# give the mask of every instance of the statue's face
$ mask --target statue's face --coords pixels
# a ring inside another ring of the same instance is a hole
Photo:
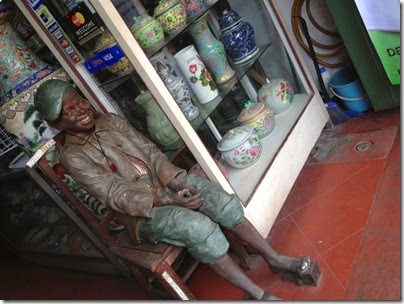
[[[54,122],[53,126],[61,130],[67,131],[71,133],[86,133],[94,128],[94,113],[88,101],[81,96],[79,94],[76,90],[72,88],[68,88],[63,96],[62,107],[61,113],[58,119]]]

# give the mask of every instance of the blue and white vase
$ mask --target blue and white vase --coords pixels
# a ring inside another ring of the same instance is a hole
[[[225,10],[219,20],[221,35],[220,39],[223,43],[226,50],[232,59],[234,64],[239,64],[244,63],[252,58],[259,52],[259,48],[256,44],[255,40],[254,29],[248,22],[244,22],[242,17],[240,17],[234,10],[228,9],[230,10]]]

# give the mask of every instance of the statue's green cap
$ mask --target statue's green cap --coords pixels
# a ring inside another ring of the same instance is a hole
[[[46,81],[38,87],[37,91],[34,97],[34,104],[36,109],[42,116],[46,121],[55,121],[59,117],[62,107],[62,99],[63,95],[67,88],[72,87],[72,85],[66,81],[53,79]]]

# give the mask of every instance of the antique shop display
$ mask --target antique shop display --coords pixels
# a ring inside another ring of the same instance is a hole
[[[158,65],[158,72],[170,92],[188,120],[191,121],[196,118],[199,114],[199,109],[193,105],[189,92],[188,86],[186,82],[183,78],[178,76],[174,76],[170,71],[168,67],[164,67],[161,63],[157,63]]]
[[[241,125],[248,125],[252,126],[255,131],[260,137],[261,139],[271,134],[275,129],[275,120],[273,111],[269,108],[263,103],[257,102],[258,103],[253,103],[250,101],[245,104],[245,109],[241,111],[240,116],[239,114],[238,120]]]
[[[22,39],[17,35],[9,21],[9,16],[13,13],[8,5],[0,4],[0,76],[1,80],[0,85],[0,122],[8,133],[12,135],[14,139],[25,151],[34,152],[39,148],[50,138],[51,138],[59,132],[49,127],[43,120],[39,114],[34,110],[33,97],[37,87],[43,82],[48,79],[55,78],[66,80],[67,76],[62,68],[50,66],[40,60],[26,45]]]
[[[257,98],[260,102],[264,103],[273,110],[274,114],[278,114],[283,112],[290,108],[294,95],[294,90],[292,86],[288,81],[284,79],[279,78],[277,79],[272,79],[270,80],[266,79],[266,83],[260,88],[257,94]]]
[[[221,35],[220,39],[223,43],[226,50],[233,60],[233,64],[241,64],[253,58],[258,52],[260,48],[256,45],[255,38],[254,29],[248,22],[244,22],[242,17],[233,10],[225,10],[219,20]]]
[[[133,24],[131,27],[131,31],[134,36],[146,54],[152,53],[156,51],[162,47],[164,43],[164,32],[161,24],[152,17],[147,14],[143,14],[139,16],[133,17]]]
[[[229,165],[235,168],[245,168],[250,166],[254,164],[259,158],[261,154],[262,148],[261,141],[259,135],[253,130],[252,126],[239,126],[227,132],[222,138],[218,144],[217,149],[221,151],[221,155],[225,162]]]
[[[146,112],[147,127],[151,137],[157,142],[167,149],[173,149],[178,148],[183,145],[183,143],[179,135],[168,119],[163,112],[149,91],[141,91],[140,95],[136,97],[135,101],[141,105],[142,105]]]
[[[225,50],[223,43],[215,38],[208,25],[207,20],[208,12],[201,17],[196,23],[192,25],[188,31],[192,37],[195,43],[196,48],[206,66],[214,76],[216,84],[220,84],[225,82],[232,78],[235,74],[235,72],[230,66],[227,60]]]
[[[132,66],[126,56],[123,56],[119,61],[112,65],[107,66],[106,69],[112,73],[113,73],[119,76],[125,75],[133,71],[134,70]],[[94,52],[98,53],[106,49],[117,45],[115,40],[109,31],[105,31],[102,35],[97,41]]]
[[[187,21],[187,14],[186,7],[178,0],[160,0],[157,6],[154,11],[154,18],[160,23],[162,27],[164,32],[168,35],[173,34],[177,32],[185,26]]]
[[[200,56],[193,45],[191,45],[184,48],[175,54],[174,58],[178,66],[186,79],[189,86],[195,94],[198,100],[201,104],[205,104],[211,101],[219,95],[217,88],[217,86],[203,62]]]

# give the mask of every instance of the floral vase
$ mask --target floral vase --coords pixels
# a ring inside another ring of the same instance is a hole
[[[195,94],[198,101],[202,104],[206,104],[214,99],[219,96],[217,86],[203,62],[200,56],[193,45],[191,45],[184,48],[178,52],[174,55],[174,59],[179,67],[187,82],[189,86]]]
[[[189,89],[185,80],[181,77],[175,76],[170,72],[169,67],[165,67],[160,63],[158,63],[158,72],[160,76],[182,111],[188,120],[191,121],[196,118],[199,114],[199,109],[191,103],[192,101],[189,93]]]
[[[208,25],[207,21],[207,17],[209,13],[206,13],[200,20],[190,27],[188,31],[192,37],[195,43],[196,48],[202,59],[210,71],[214,75],[215,81],[218,84],[224,83],[230,79],[234,76],[235,72],[230,66],[226,56],[224,44],[222,42],[215,38]]]
[[[151,137],[158,143],[163,146],[165,150],[177,149],[183,145],[183,141],[181,139],[179,135],[161,109],[149,91],[141,91],[140,95],[137,96],[135,100],[138,104],[142,105],[146,112],[146,117],[147,127]]]
[[[46,123],[35,109],[33,104],[34,94],[41,83],[51,78],[67,80],[67,76],[64,70],[61,68],[49,66],[38,58],[26,45],[13,29],[10,22],[10,18],[12,11],[10,7],[5,5],[0,5],[0,77],[2,80],[0,83],[0,122],[8,133],[12,136],[15,141],[25,152],[30,154],[39,149],[42,145],[59,132],[59,131],[50,127]]]

